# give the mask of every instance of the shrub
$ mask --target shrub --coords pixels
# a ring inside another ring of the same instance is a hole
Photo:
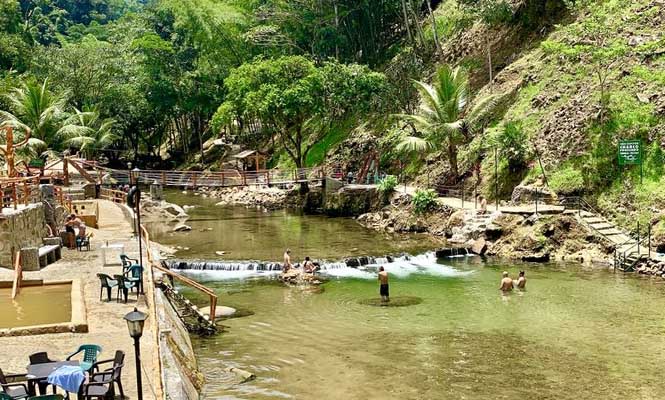
[[[584,179],[581,171],[571,166],[566,166],[554,172],[548,179],[549,187],[555,192],[561,194],[571,194],[583,191],[585,187]]]
[[[393,192],[397,186],[398,182],[396,177],[392,175],[388,175],[380,181],[378,185],[378,189],[381,193],[385,194],[389,194]]]
[[[434,191],[430,189],[424,190],[417,190],[412,200],[412,203],[416,214],[421,214],[430,210],[434,206],[436,201],[437,195]]]
[[[508,158],[510,170],[515,170],[524,166],[529,157],[527,143],[528,145],[528,138],[522,128],[520,123],[511,121],[502,126],[492,129],[490,138],[492,143],[499,148],[502,157]]]

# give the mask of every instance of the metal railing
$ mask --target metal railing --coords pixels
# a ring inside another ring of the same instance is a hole
[[[138,177],[139,183],[151,184],[155,181],[164,186],[179,187],[228,187],[258,185],[274,185],[322,181],[325,177],[325,169],[320,167],[312,168],[302,168],[290,170],[268,169],[270,170],[248,171],[226,170],[213,172],[197,171],[151,170],[138,170],[132,171],[103,168],[85,161],[77,161],[80,165],[97,169],[98,173],[105,173],[120,183],[129,183],[133,182],[132,175]]]
[[[462,184],[450,186],[448,185],[434,185],[434,190],[442,197],[451,197],[461,199],[462,203],[462,208],[464,208],[465,203],[469,202],[473,202],[474,208],[478,208],[478,186],[469,184],[462,183]]]

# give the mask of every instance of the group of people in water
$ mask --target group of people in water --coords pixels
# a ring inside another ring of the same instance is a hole
[[[284,253],[284,261],[282,271],[283,273],[287,273],[292,269],[297,267],[292,264],[291,259],[291,250],[287,248]],[[302,266],[304,272],[312,274],[316,271],[317,267],[311,259],[307,256]]]
[[[507,271],[503,271],[499,289],[504,293],[511,292],[515,287],[519,290],[525,290],[526,286],[526,282],[525,271],[520,271],[517,279],[513,280]],[[380,266],[378,271],[379,291],[381,297],[381,301],[386,303],[390,301],[389,294],[389,280],[388,273],[383,266]],[[291,250],[287,248],[284,254],[284,260],[282,272],[287,274],[291,269],[298,268],[291,263]],[[305,260],[302,266],[304,272],[313,274],[316,270],[317,266],[311,261],[310,257],[305,257]]]
[[[514,280],[510,277],[508,272],[504,271],[502,274],[502,278],[499,289],[504,293],[511,292],[515,287],[519,290],[525,290],[526,282],[525,271],[521,270],[519,273],[518,279]]]

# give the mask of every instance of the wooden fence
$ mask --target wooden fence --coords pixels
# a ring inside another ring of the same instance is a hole
[[[12,299],[15,299],[20,292],[20,288],[22,280],[22,270],[21,251],[19,250],[16,254],[14,265],[14,269],[15,273],[13,282],[12,291]]]
[[[0,205],[4,208],[9,208],[18,209],[19,205],[27,205],[38,202],[40,201],[39,180],[39,176],[30,176],[32,177],[16,178],[0,178]]]
[[[126,198],[127,194],[122,191],[105,188],[100,188],[100,198],[119,204],[123,204],[126,202]]]

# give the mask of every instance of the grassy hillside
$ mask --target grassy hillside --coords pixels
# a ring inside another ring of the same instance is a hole
[[[665,54],[665,4],[659,0],[577,2],[566,10],[549,13],[550,20],[540,20],[528,12],[531,1],[511,1],[514,14],[509,22],[490,25],[461,12],[454,1],[448,0],[440,5],[436,13],[440,33],[444,33],[442,54],[425,61],[421,79],[427,80],[437,63],[447,62],[466,67],[470,71],[472,87],[477,88],[476,99],[491,94],[500,95],[494,121],[462,149],[461,158],[469,185],[478,178],[473,171],[480,165],[480,184],[483,191],[492,199],[494,180],[494,147],[498,148],[499,164],[500,199],[507,200],[516,184],[543,184],[546,179],[551,189],[562,195],[585,195],[626,226],[632,228],[639,218],[645,228],[650,220],[659,218],[656,211],[665,208],[665,180],[663,176],[663,144],[665,133]],[[644,144],[644,178],[641,184],[639,167],[618,167],[617,146],[620,139],[641,139]],[[441,180],[445,180],[447,164],[438,153],[429,157],[433,165],[428,169],[438,172]],[[493,81],[489,82],[488,44],[493,58]],[[539,157],[544,169],[545,179],[540,166]],[[417,181],[424,183],[424,173]],[[431,38],[431,29],[425,33]]]

